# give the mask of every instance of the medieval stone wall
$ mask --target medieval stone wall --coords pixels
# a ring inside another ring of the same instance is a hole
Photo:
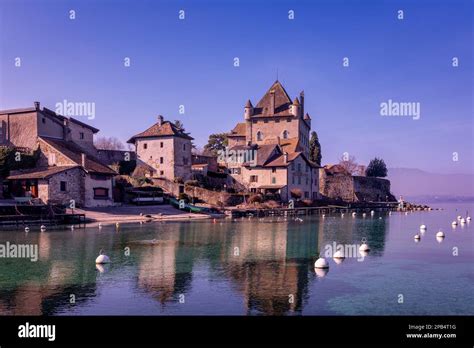
[[[360,176],[340,175],[327,175],[324,181],[324,185],[321,189],[320,193],[325,196],[332,199],[341,199],[346,202],[365,202],[388,201],[392,201],[396,198],[390,193],[390,181],[386,179]]]

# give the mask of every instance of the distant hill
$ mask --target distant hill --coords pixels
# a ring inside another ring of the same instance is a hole
[[[450,200],[457,201],[462,200],[464,201],[474,199],[474,174],[442,174],[432,173],[417,169],[411,168],[388,168],[388,178],[391,182],[391,191],[397,198],[401,195],[406,199],[423,197],[424,200]]]

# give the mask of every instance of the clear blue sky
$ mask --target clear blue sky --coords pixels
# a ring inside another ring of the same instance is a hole
[[[34,99],[51,108],[63,99],[96,103],[96,119],[89,123],[101,130],[100,134],[125,140],[154,123],[159,113],[172,120],[180,119],[199,145],[205,144],[210,133],[230,131],[243,117],[243,106],[249,97],[255,104],[276,78],[276,72],[292,98],[304,88],[306,99],[306,109],[313,118],[313,129],[318,132],[323,150],[323,163],[334,163],[346,150],[364,164],[376,155],[384,158],[389,167],[412,167],[440,173],[474,173],[473,107],[472,1],[380,1],[176,1],[58,1],[0,0],[1,17],[0,76],[0,109],[32,106]],[[389,100],[421,103],[421,120],[415,121],[409,118],[383,117],[379,114],[380,103]],[[350,57],[350,68],[342,68],[342,57]],[[398,9],[404,9],[405,20],[400,21],[396,18]],[[454,56],[459,58],[459,68],[453,68],[450,61]],[[123,67],[124,57],[131,57],[131,68]],[[185,9],[186,20],[178,20],[179,9]],[[69,9],[76,10],[76,20],[69,20]],[[240,57],[240,68],[233,67],[233,57]],[[15,56],[22,59],[21,69],[14,66]],[[295,10],[295,20],[288,20],[289,9]],[[178,115],[178,107],[185,104],[185,115]],[[452,161],[452,152],[459,152],[459,162]]]

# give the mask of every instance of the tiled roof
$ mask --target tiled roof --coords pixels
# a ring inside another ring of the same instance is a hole
[[[244,123],[237,123],[237,124],[234,128],[234,129],[227,135],[233,137],[231,136],[237,137],[235,136],[240,136],[242,137],[246,135],[246,124]]]
[[[114,175],[118,174],[94,156],[86,151],[75,143],[71,141],[67,141],[43,137],[38,138],[43,141],[47,144],[54,148],[72,161],[78,165],[82,165],[82,153],[86,153],[86,158],[85,169],[87,172]]]
[[[80,121],[71,117],[66,117],[55,112],[47,108],[43,107],[42,113],[46,114],[55,118],[62,122],[66,119],[73,123],[75,123],[89,129],[94,133],[98,133],[99,129],[96,128]]]
[[[134,143],[137,138],[161,137],[162,136],[174,136],[181,137],[186,139],[193,140],[193,138],[184,132],[169,121],[164,121],[160,126],[160,123],[156,123],[145,131],[131,137],[127,142],[130,143]]]
[[[128,155],[130,160],[132,161],[136,160],[136,153],[132,151],[116,150],[110,150],[100,149],[98,150],[97,151],[97,157],[101,162],[102,163],[108,165],[108,166],[113,165],[121,161],[125,160],[127,153]]]
[[[45,179],[50,177],[56,174],[72,169],[77,168],[82,168],[76,164],[72,166],[58,166],[39,168],[32,169],[28,170],[24,170],[12,171],[11,175],[6,179],[11,180],[34,179]]]
[[[289,109],[291,104],[292,104],[291,99],[286,91],[280,82],[276,81],[270,88],[258,103],[254,109],[253,117],[266,116],[270,116],[270,111],[271,95],[271,91],[273,91],[275,95],[275,112],[271,115],[280,116],[292,116]]]

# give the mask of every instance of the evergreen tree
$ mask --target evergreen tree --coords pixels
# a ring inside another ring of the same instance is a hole
[[[387,168],[385,163],[383,159],[380,159],[376,157],[376,158],[372,159],[369,164],[366,170],[366,176],[369,177],[386,177],[387,175]]]
[[[311,131],[310,146],[309,152],[310,154],[310,160],[315,163],[319,166],[321,166],[321,161],[322,157],[321,150],[321,145],[320,145],[317,133],[314,130],[312,133]]]

